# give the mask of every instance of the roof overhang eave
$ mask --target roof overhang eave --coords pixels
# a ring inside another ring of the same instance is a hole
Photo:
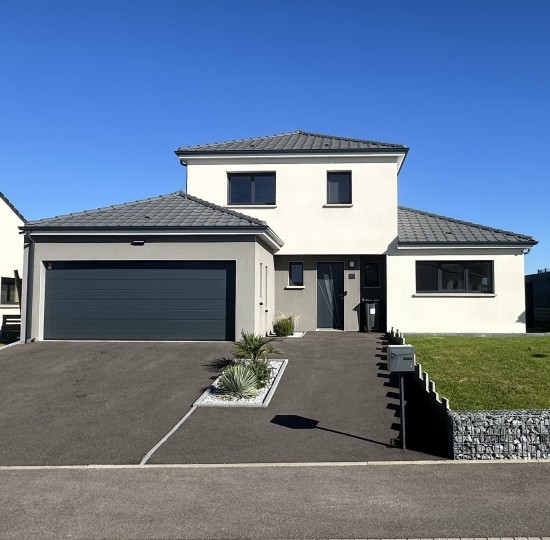
[[[244,157],[281,156],[318,155],[322,156],[343,155],[350,154],[354,155],[369,154],[396,154],[405,155],[410,151],[408,147],[398,148],[400,147],[389,148],[353,149],[305,149],[265,150],[257,150],[253,151],[247,150],[204,150],[186,151],[182,149],[175,150],[174,153],[182,160],[187,158],[204,157],[214,158],[219,157]]]
[[[267,244],[275,250],[279,250],[284,244],[281,238],[268,226],[224,227],[126,227],[62,227],[31,225],[26,224],[18,228],[21,232],[39,236],[147,236],[213,236],[217,235],[224,236],[244,236],[249,235],[261,237]]]
[[[474,243],[460,242],[452,243],[434,242],[430,243],[422,242],[402,242],[398,241],[397,247],[404,250],[425,249],[451,249],[455,248],[462,249],[486,249],[490,248],[503,249],[530,249],[539,242],[533,239],[533,241],[519,242],[484,242]]]

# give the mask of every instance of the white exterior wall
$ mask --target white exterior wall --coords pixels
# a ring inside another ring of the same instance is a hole
[[[21,277],[23,268],[23,251],[24,241],[23,236],[19,234],[19,226],[23,225],[23,222],[11,208],[0,197],[0,277],[14,278],[14,270],[18,270]],[[18,314],[20,309],[18,304],[0,304],[0,324],[2,315],[11,314]]]
[[[406,333],[525,333],[524,255],[520,249],[457,249],[405,250],[394,251],[387,259],[387,316],[388,328],[393,328]],[[415,264],[417,260],[457,261],[462,260],[489,260],[494,262],[494,295],[464,294],[448,293],[416,294],[416,273]]]
[[[303,155],[298,157],[245,158],[240,156],[220,159],[188,158],[187,190],[190,194],[214,203],[266,221],[285,244],[277,255],[300,254],[304,255],[375,254],[384,254],[397,235],[397,156],[368,156],[312,157]],[[228,205],[228,175],[232,172],[276,172],[276,207],[242,205]],[[327,202],[327,171],[352,171],[352,207],[325,207]]]

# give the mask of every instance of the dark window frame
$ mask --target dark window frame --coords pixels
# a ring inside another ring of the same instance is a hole
[[[477,294],[482,295],[495,294],[494,265],[494,261],[490,260],[417,260],[415,266],[416,293],[421,294]],[[489,265],[489,274],[488,272],[489,283],[486,291],[478,291],[469,289],[470,285],[469,273],[470,269],[467,265],[473,265],[485,264]],[[443,265],[453,265],[463,265],[462,272],[462,276],[464,287],[459,289],[452,289],[444,288],[443,279]],[[419,289],[419,270],[422,264],[430,263],[432,270],[436,264],[438,286],[437,289]]]
[[[304,265],[303,261],[290,261],[288,264],[288,286],[291,287],[304,287]],[[301,265],[302,280],[301,284],[291,282],[291,278],[292,274],[291,267],[293,265]]]
[[[241,206],[272,206],[276,205],[276,172],[262,171],[264,172],[233,172],[227,173],[228,178],[227,189],[227,197],[228,205]],[[250,202],[232,202],[231,182],[233,178],[237,178],[238,177],[251,177],[250,192]],[[273,202],[255,202],[255,179],[258,177],[273,177]]]
[[[14,305],[19,303],[17,288],[15,278],[2,277],[0,280],[0,303],[3,305]]]
[[[352,171],[347,170],[345,171],[338,171],[335,170],[331,171],[327,171],[327,205],[351,205],[353,200],[352,185]],[[349,179],[349,201],[345,202],[331,202],[330,197],[330,175],[342,175],[344,174],[348,175]]]

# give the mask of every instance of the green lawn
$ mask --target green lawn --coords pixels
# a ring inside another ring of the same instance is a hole
[[[497,337],[493,338],[450,336],[408,337],[407,342],[415,347],[417,360],[435,383],[440,396],[447,397],[453,410],[535,409],[550,409],[550,337]]]

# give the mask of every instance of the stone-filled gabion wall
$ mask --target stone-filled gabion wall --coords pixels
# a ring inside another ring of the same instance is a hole
[[[423,372],[421,364],[416,364],[414,373],[408,373],[409,391],[409,408],[415,410],[422,421],[407,428],[412,440],[417,435],[417,448],[425,452],[441,455],[448,453],[450,457],[459,460],[540,459],[550,459],[550,410],[503,410],[481,411],[451,411],[448,399],[440,397],[427,373]],[[395,344],[406,344],[406,338],[401,332],[392,330],[386,333],[389,341]],[[435,453],[434,440],[439,440],[438,449]],[[428,447],[421,447],[422,441],[428,442]],[[442,453],[441,449],[448,447],[448,451]],[[447,417],[448,422],[441,418],[443,414]]]
[[[479,460],[514,459],[537,459],[550,458],[550,410],[507,410],[499,411],[447,411],[452,420],[454,459]]]

